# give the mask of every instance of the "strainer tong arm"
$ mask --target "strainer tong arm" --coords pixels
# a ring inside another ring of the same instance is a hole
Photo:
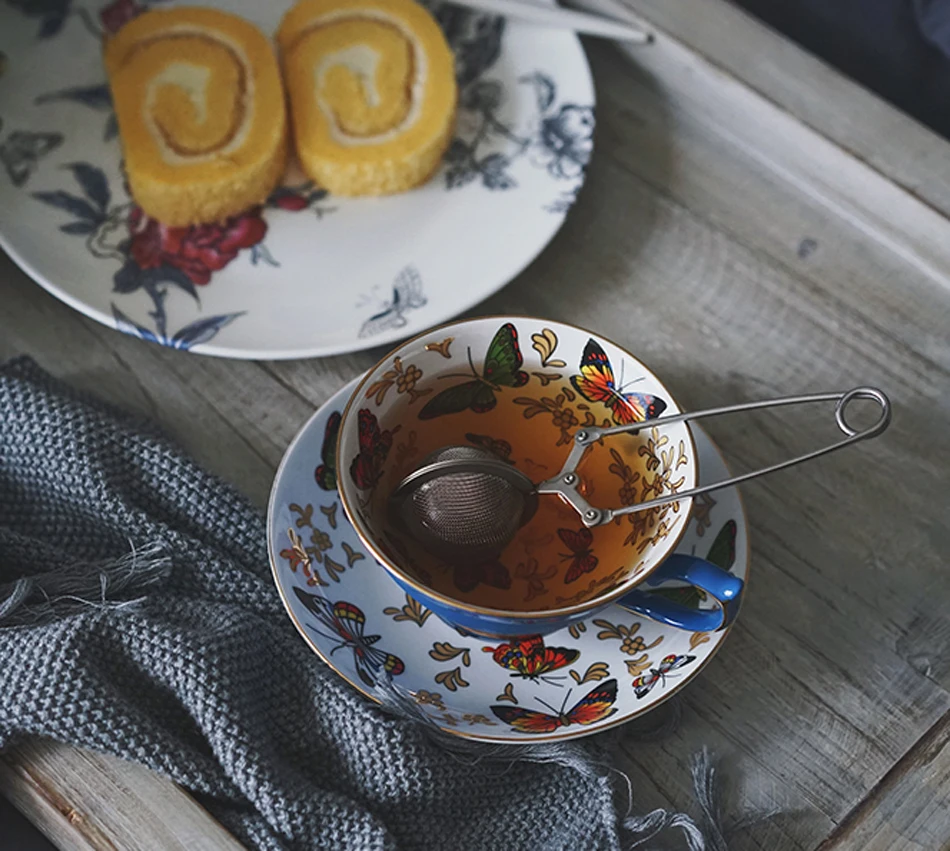
[[[858,442],[878,436],[886,430],[891,420],[891,407],[889,399],[881,390],[871,387],[857,387],[847,391],[792,396],[709,409],[697,412],[686,412],[627,425],[605,428],[583,428],[576,433],[571,451],[560,473],[537,486],[537,493],[558,494],[576,510],[587,528],[610,522],[615,517],[641,511],[731,486],[808,461]],[[578,465],[589,447],[603,438],[621,434],[634,434],[645,428],[659,428],[676,423],[746,411],[817,402],[835,402],[835,421],[844,439],[791,459],[725,480],[626,506],[603,509],[591,506],[578,490],[581,479],[577,472]],[[859,431],[849,425],[846,419],[846,407],[856,399],[875,401],[881,407],[877,422]]]

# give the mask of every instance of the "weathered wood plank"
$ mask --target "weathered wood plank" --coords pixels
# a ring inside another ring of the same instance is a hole
[[[849,814],[819,847],[816,851],[848,851],[855,848],[864,851],[946,851],[950,846],[950,833],[947,829],[947,803],[950,798],[950,715],[945,715],[925,734],[905,757],[888,772],[872,793]]]
[[[46,836],[59,847],[68,851],[195,851],[240,851],[243,847],[186,794],[169,781],[144,768],[103,755],[51,743],[36,742],[20,746],[11,753],[0,756],[0,790],[39,827]]]
[[[913,338],[917,352],[947,368],[950,349],[941,321],[950,318],[946,295],[950,287],[950,249],[943,235],[947,220],[902,189],[881,179],[870,167],[848,158],[841,150],[678,45],[660,41],[655,51],[637,55],[637,64],[626,85],[600,88],[602,125],[611,138],[608,153],[659,190],[750,247],[761,250],[818,286],[830,278],[849,278],[848,285],[838,288],[839,305],[904,320],[894,328],[902,339]],[[632,65],[615,51],[592,49],[596,72],[605,77]],[[934,317],[935,322],[917,326],[908,317],[915,312]],[[920,276],[916,286],[903,285],[909,272]]]
[[[603,11],[617,17],[631,17],[643,25],[670,36],[753,88],[756,92],[905,189],[946,214],[950,212],[950,175],[947,171],[947,141],[730,2],[714,0],[569,0],[569,5]]]

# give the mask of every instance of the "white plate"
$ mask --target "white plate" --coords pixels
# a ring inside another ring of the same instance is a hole
[[[560,663],[533,680],[497,663],[494,652],[503,642],[462,635],[407,596],[365,549],[343,511],[336,491],[317,484],[327,476],[315,472],[336,449],[326,444],[327,422],[333,412],[341,412],[357,381],[341,389],[303,427],[285,453],[272,490],[268,512],[268,549],[275,581],[289,615],[310,647],[342,677],[373,700],[375,683],[389,662],[392,685],[448,732],[473,739],[514,744],[579,737],[626,722],[654,708],[697,675],[722,644],[728,633],[692,633],[665,626],[614,606],[578,624],[545,637],[544,646],[561,649]],[[744,580],[749,580],[748,523],[736,488],[698,497],[689,526],[676,550],[712,558]],[[603,717],[592,724],[560,723],[551,732],[522,732],[502,718],[523,709],[552,715],[563,708],[569,711],[588,694],[607,689]],[[694,425],[701,483],[728,477],[726,466],[711,440]],[[344,640],[333,619],[339,615],[343,629],[359,635],[359,641]]]
[[[456,51],[462,93],[455,141],[440,171],[423,188],[382,199],[338,199],[312,189],[298,171],[264,208],[223,226],[168,230],[138,219],[123,184],[119,146],[101,56],[101,34],[140,8],[131,0],[104,3],[75,0],[8,0],[0,33],[0,49],[6,56],[0,87],[0,243],[28,274],[59,298],[97,321],[152,341],[204,354],[266,360],[328,355],[389,343],[456,316],[501,288],[533,260],[555,234],[581,185],[592,147],[594,92],[587,60],[575,35],[446,7],[437,10]],[[289,3],[236,0],[219,4],[273,32]]]

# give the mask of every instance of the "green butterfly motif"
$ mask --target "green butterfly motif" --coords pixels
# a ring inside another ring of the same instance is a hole
[[[442,391],[432,398],[419,412],[419,420],[429,420],[441,416],[470,410],[477,414],[492,410],[497,405],[496,392],[503,387],[521,387],[529,381],[529,375],[521,369],[523,358],[518,343],[517,330],[513,324],[507,323],[497,331],[488,348],[484,361],[484,367],[480,376],[472,361],[471,348],[467,352],[473,378],[465,382]]]
[[[726,570],[731,570],[735,563],[737,526],[735,520],[728,520],[718,534],[707,555],[706,560]],[[677,603],[692,608],[699,608],[701,604],[707,597],[706,593],[693,586],[663,588],[650,591]]]
[[[721,529],[707,555],[706,560],[725,570],[731,570],[735,563],[736,555],[736,548],[737,526],[735,520],[728,520]]]
[[[322,463],[316,467],[314,474],[316,482],[321,489],[328,491],[333,491],[337,489],[336,463],[336,452],[338,437],[342,416],[340,412],[334,411],[329,417],[326,425],[324,439],[321,452]]]

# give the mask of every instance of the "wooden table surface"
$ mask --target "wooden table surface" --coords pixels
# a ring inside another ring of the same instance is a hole
[[[720,654],[683,694],[683,717],[677,733],[655,744],[626,741],[620,762],[634,782],[638,812],[655,806],[690,807],[688,757],[704,744],[725,756],[739,782],[729,812],[779,805],[786,814],[739,833],[734,848],[885,851],[950,849],[950,595],[948,497],[950,458],[950,147],[940,139],[721,0],[621,0],[656,29],[657,43],[630,56],[612,45],[588,42],[599,98],[596,149],[585,190],[559,236],[535,263],[476,313],[529,313],[593,327],[644,358],[689,408],[873,382],[888,391],[896,409],[887,435],[815,464],[744,486],[753,550],[752,580],[742,615]],[[0,358],[27,352],[54,373],[157,420],[201,461],[264,506],[275,467],[299,426],[334,390],[377,360],[380,351],[310,361],[259,363],[202,358],[146,344],[88,321],[45,293],[6,259],[0,259]],[[183,792],[145,769],[64,746],[35,743],[0,757],[0,788],[64,849],[226,849],[238,845]],[[707,427],[738,470],[812,447],[835,431],[786,412]],[[588,7],[616,11],[620,0],[581,0]]]

